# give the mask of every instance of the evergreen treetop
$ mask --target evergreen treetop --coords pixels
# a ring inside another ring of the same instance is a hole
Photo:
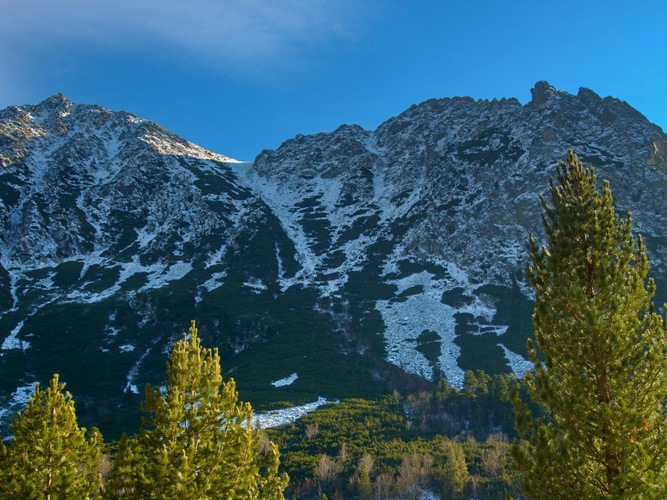
[[[516,400],[517,429],[524,439],[513,447],[513,454],[522,473],[525,493],[538,498],[572,497],[587,498],[633,496],[665,496],[666,490],[667,429],[665,422],[665,398],[667,394],[667,329],[663,317],[655,312],[652,300],[655,290],[654,281],[647,278],[649,263],[641,237],[636,240],[632,235],[631,216],[621,221],[615,211],[609,183],[604,181],[601,193],[597,187],[595,171],[584,167],[572,150],[558,168],[557,183],[550,183],[551,204],[542,199],[547,246],[539,247],[534,238],[530,239],[531,263],[527,269],[528,281],[535,291],[535,341],[528,341],[529,356],[536,369],[525,376],[531,399],[548,407],[549,417],[546,421],[534,418],[527,406]]]
[[[40,384],[36,384],[34,393],[24,410],[16,415],[9,427],[13,435],[7,448],[2,445],[0,477],[0,495],[4,498],[44,498],[51,499],[90,498],[97,495],[101,487],[101,476],[99,471],[102,443],[102,435],[94,428],[86,437],[86,429],[78,427],[73,398],[69,392],[64,392],[65,384],[59,382],[59,376],[55,373],[47,389],[41,389]]]
[[[147,387],[144,411],[148,414],[139,436],[121,439],[109,488],[115,496],[138,496],[142,498],[223,498],[228,499],[281,498],[288,479],[278,474],[279,454],[276,446],[271,443],[263,451],[260,446],[260,431],[253,426],[252,409],[248,403],[239,403],[234,380],[223,381],[220,368],[220,359],[216,349],[202,348],[194,320],[188,334],[175,344],[167,364],[167,384],[165,389]]]

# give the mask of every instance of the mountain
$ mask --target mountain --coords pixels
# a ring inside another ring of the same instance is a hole
[[[596,166],[599,177],[609,179],[619,212],[631,211],[635,230],[644,234],[662,301],[667,295],[667,225],[663,202],[667,181],[667,136],[626,103],[582,88],[575,96],[538,81],[527,105],[515,100],[433,99],[412,107],[372,131],[345,125],[333,132],[295,137],[247,164],[202,149],[147,120],[95,106],[75,104],[58,94],[39,104],[11,107],[0,112],[0,265],[0,374],[0,404],[6,417],[20,407],[35,380],[45,381],[57,371],[75,396],[83,423],[114,433],[136,415],[143,383],[160,384],[169,347],[195,318],[205,344],[219,347],[226,375],[236,378],[243,397],[257,407],[313,401],[319,397],[369,396],[395,388],[419,387],[443,376],[460,387],[465,369],[482,368],[493,373],[526,368],[524,340],[531,332],[531,293],[524,280],[528,234],[541,235],[539,194],[545,194],[556,164],[572,146],[585,164]]]

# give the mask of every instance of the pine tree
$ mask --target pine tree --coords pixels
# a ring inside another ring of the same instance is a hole
[[[142,457],[137,454],[138,446],[129,439],[127,434],[123,433],[120,440],[116,446],[114,461],[110,473],[106,487],[107,498],[136,498],[136,489],[141,479],[142,467]]]
[[[7,448],[2,440],[0,440],[0,498],[8,496],[9,488],[9,482],[11,478],[10,471],[10,466],[8,460],[8,452]]]
[[[536,342],[528,341],[529,357],[536,367],[525,379],[531,398],[548,409],[548,418],[539,419],[514,395],[518,431],[523,439],[512,447],[513,456],[523,476],[522,486],[527,494],[537,498],[666,497],[667,427],[665,423],[665,398],[667,394],[667,331],[664,319],[653,310],[655,283],[647,277],[649,263],[641,237],[635,241],[631,228],[631,217],[621,221],[615,211],[608,181],[599,192],[594,169],[584,168],[571,150],[566,161],[559,165],[556,184],[550,183],[551,205],[542,199],[547,246],[540,248],[531,236],[531,264],[527,269],[527,277],[535,292],[534,328]]]
[[[446,498],[452,498],[461,495],[467,484],[470,478],[464,450],[458,442],[450,440],[446,440],[443,444],[443,449],[446,460],[442,472],[442,476],[444,484],[444,492]]]
[[[372,497],[373,488],[370,476],[375,467],[375,462],[372,456],[368,453],[364,453],[358,463],[356,469],[355,473],[351,481],[360,499],[367,499]]]
[[[110,495],[119,497],[199,499],[206,498],[244,499],[256,498],[280,499],[288,479],[278,474],[279,454],[275,445],[270,443],[263,452],[260,446],[260,431],[253,427],[251,405],[239,403],[234,380],[223,382],[217,350],[206,349],[201,346],[194,320],[187,336],[175,344],[167,364],[168,383],[164,392],[157,388],[147,387],[145,403],[143,409],[148,415],[139,436],[122,440],[115,460],[109,487]]]
[[[65,384],[59,384],[59,377],[56,373],[45,391],[36,383],[35,392],[25,409],[15,416],[9,427],[13,435],[8,447],[1,450],[0,495],[4,498],[43,498],[52,499],[89,498],[97,495],[101,486],[101,476],[99,471],[102,443],[101,433],[94,428],[86,438],[86,429],[78,427],[73,398],[69,392],[63,392]]]

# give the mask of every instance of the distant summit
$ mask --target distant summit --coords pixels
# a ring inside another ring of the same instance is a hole
[[[531,104],[538,106],[542,104],[547,101],[550,97],[558,92],[558,90],[545,81],[538,81],[535,85],[531,90]]]

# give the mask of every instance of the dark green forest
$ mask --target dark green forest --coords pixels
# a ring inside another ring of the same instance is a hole
[[[290,478],[284,493],[289,498],[392,498],[417,498],[425,490],[445,498],[503,498],[507,492],[515,497],[520,494],[517,474],[512,467],[510,443],[516,437],[511,397],[513,391],[525,392],[516,376],[501,374],[492,377],[481,371],[466,371],[464,389],[452,390],[444,380],[433,390],[402,394],[397,391],[375,400],[351,399],[327,405],[289,425],[257,432],[249,446],[256,448],[259,457],[272,442],[278,447],[280,459],[279,478]],[[43,411],[37,416],[28,408],[15,417],[12,426],[14,437],[3,450],[1,492],[18,494],[27,498],[44,498],[38,492],[11,488],[16,469],[26,467],[22,477],[33,485],[47,484],[34,476],[48,477],[47,466],[38,472],[10,457],[12,448],[44,446],[43,439],[62,442],[61,432],[79,436],[76,444],[69,445],[85,450],[83,457],[55,449],[51,452],[74,462],[74,470],[67,471],[64,463],[49,474],[73,478],[83,462],[89,465],[90,487],[86,494],[102,498],[174,498],[178,489],[175,485],[158,496],[146,496],[159,484],[169,484],[179,471],[191,473],[198,468],[216,470],[209,458],[195,458],[196,453],[185,462],[179,454],[188,446],[189,438],[179,437],[171,450],[162,449],[163,456],[153,456],[147,450],[155,438],[149,436],[161,425],[155,422],[156,393],[144,402],[144,427],[136,435],[105,443],[97,430],[86,431],[77,427],[73,400],[61,384],[52,393],[62,401],[49,401],[40,407]],[[49,419],[48,408],[68,408],[69,418],[66,428],[60,420],[42,427],[51,429],[48,436],[35,435],[36,419]],[[176,418],[178,423],[165,421],[161,428],[184,431],[184,422],[196,420],[185,416],[173,417],[173,407],[166,420]],[[182,484],[189,498],[236,498],[223,495],[224,486],[217,485],[219,496],[192,496],[198,489],[192,484]],[[226,420],[234,419],[236,409],[250,406],[234,402],[226,406]],[[150,481],[136,483],[141,476],[153,477]],[[205,433],[200,433],[198,439],[214,439]],[[19,432],[28,425],[26,433]]]

